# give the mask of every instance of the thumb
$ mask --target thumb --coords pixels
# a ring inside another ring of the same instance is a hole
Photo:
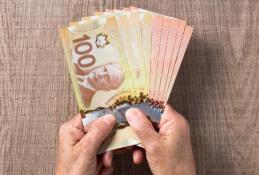
[[[126,117],[128,122],[132,129],[141,141],[144,147],[145,147],[152,142],[156,142],[158,140],[159,136],[159,135],[154,129],[151,123],[143,113],[139,110],[135,108],[130,108],[126,113]]]
[[[81,144],[83,148],[92,149],[90,150],[96,154],[96,153],[98,149],[101,144],[105,139],[111,132],[116,122],[115,117],[112,115],[106,115],[102,117],[101,117],[95,121],[94,121],[91,123],[86,135],[85,135],[79,143]]]

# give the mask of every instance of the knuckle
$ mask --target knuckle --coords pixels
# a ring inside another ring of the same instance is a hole
[[[151,143],[147,145],[147,151],[151,154],[157,154],[158,153],[161,146],[159,142],[151,142]]]
[[[76,149],[78,153],[86,156],[90,154],[92,151],[93,153],[94,143],[93,145],[93,140],[92,138],[88,138],[88,139],[83,142],[82,142],[79,144],[78,145]]]
[[[80,147],[81,152],[84,154],[84,153],[87,154],[88,154],[91,149],[93,146],[93,142],[91,138],[90,137],[87,141],[87,143],[86,141],[84,145],[83,143]]]
[[[80,140],[83,138],[84,134],[82,131],[74,129],[75,128],[71,128],[72,130],[70,133],[73,138],[79,141]]]
[[[178,125],[180,130],[185,134],[191,133],[190,132],[190,126],[188,121],[183,117],[182,116],[179,120]]]
[[[187,131],[189,131],[190,127],[189,123],[186,119],[182,117],[182,127]]]
[[[67,125],[68,124],[64,123],[60,126],[59,131],[59,136],[62,137],[63,137],[63,136],[66,131]]]
[[[146,135],[146,127],[140,127],[142,128],[138,128],[136,131],[137,135],[141,137],[145,137]]]
[[[183,116],[179,113],[176,112],[172,118],[172,122],[176,124],[174,125],[176,125],[178,129],[183,129],[184,131],[188,131],[190,128],[188,121],[186,120],[184,116]]]
[[[102,123],[96,123],[96,125],[95,125],[91,128],[91,132],[96,135],[101,135],[99,134],[105,133],[105,126],[102,125]]]
[[[94,139],[90,137],[87,139],[87,140],[86,144],[84,149],[90,150],[88,149],[93,148],[94,144]]]
[[[79,152],[80,152],[80,156],[81,154],[85,160],[89,160],[89,161],[93,159],[93,152],[91,148],[91,145],[86,145],[88,146],[84,145],[81,145]]]

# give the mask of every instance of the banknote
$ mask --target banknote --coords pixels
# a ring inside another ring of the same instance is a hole
[[[168,34],[169,36],[167,42],[161,42],[162,38],[163,30],[163,28],[161,34],[159,32],[161,31],[152,31],[154,35],[160,35],[161,39],[160,42],[162,43],[166,43],[166,50],[165,54],[164,59],[165,60],[161,61],[163,58],[162,54],[164,54],[163,49],[160,44],[159,52],[159,61],[157,61],[156,58],[153,63],[157,63],[158,62],[163,64],[161,64],[153,65],[153,68],[149,75],[153,78],[156,74],[155,79],[149,79],[152,83],[150,86],[151,90],[150,89],[150,94],[149,96],[156,101],[161,102],[163,102],[163,104],[166,104],[169,97],[170,93],[169,94],[165,91],[170,91],[171,89],[169,87],[169,81],[172,85],[171,78],[174,70],[174,66],[182,38],[183,32],[185,28],[186,24],[186,21],[185,21],[168,16],[164,15],[163,14],[163,18],[170,19],[172,23],[171,29],[169,33]],[[134,10],[138,10],[140,13],[144,13],[149,14],[154,16],[158,16],[161,15],[161,14],[132,6],[129,7]],[[153,82],[156,85],[153,89]],[[167,35],[167,32],[164,32],[164,35]],[[153,61],[151,58],[150,62],[152,62]],[[155,74],[153,70],[157,72]],[[153,48],[152,51],[154,52]],[[162,50],[160,50],[161,47]],[[173,38],[170,37],[175,37]]]
[[[170,21],[170,27],[166,43],[167,43],[164,59],[163,63],[163,67],[162,70],[160,83],[158,97],[158,101],[164,101],[164,93],[166,85],[166,82],[169,72],[173,70],[172,68],[171,70],[170,64],[172,60],[172,55],[176,41],[178,28],[179,26],[179,20],[174,18],[173,17]]]
[[[64,53],[67,62],[68,70],[69,70],[72,83],[73,89],[74,89],[74,93],[78,103],[79,109],[81,109],[81,111],[84,107],[81,102],[81,97],[79,93],[78,86],[76,79],[72,77],[75,77],[74,70],[74,69],[71,63],[71,53],[72,53],[68,43],[69,43],[68,39],[68,35],[67,30],[65,27],[59,30],[60,37],[62,42]]]
[[[141,85],[139,79],[139,71],[140,73],[139,65],[140,63],[136,62],[138,61],[131,58],[134,58],[133,54],[132,45],[131,47],[132,40],[129,34],[130,33],[129,28],[130,30],[129,22],[126,15],[120,12],[95,12],[95,14],[101,17],[114,16],[115,16],[119,27],[120,35],[122,40],[123,46],[125,53],[132,77],[133,85],[137,96],[139,95],[141,88],[139,88]],[[87,17],[86,17],[80,19],[83,21],[87,19]]]
[[[159,52],[157,61],[158,61],[156,72],[156,80],[154,88],[154,99],[159,100],[158,96],[161,94],[160,89],[161,82],[163,69],[164,69],[163,65],[166,52],[167,42],[167,40],[169,33],[171,21],[171,19],[166,17],[163,17],[162,26],[161,34],[160,39],[159,48]],[[171,40],[170,42],[172,42]]]
[[[152,44],[151,41],[152,35],[151,37],[153,19],[153,15],[145,11],[141,11],[137,8],[129,8],[133,11],[138,11],[140,15],[141,27],[142,38],[143,54],[143,58],[145,62],[146,72],[146,82],[147,92],[149,92],[149,88],[150,72],[150,62],[151,48]]]
[[[134,82],[136,81],[139,93],[143,92],[141,93],[147,94],[148,90],[147,90],[149,87],[147,83],[147,78],[146,64],[144,59],[143,61],[143,49],[141,41],[142,37],[141,25],[140,20],[140,14],[138,14],[138,12],[131,13],[130,9],[119,10],[117,9],[106,9],[105,12],[95,12],[95,15],[115,15],[118,22],[121,33],[124,32],[121,35],[122,38],[127,37],[127,42],[124,38],[125,43],[129,43],[130,41],[130,45],[125,46],[125,49],[128,50],[129,55],[128,58],[130,67],[132,67],[132,72],[134,80]],[[127,19],[124,18],[127,17]]]
[[[118,137],[114,137],[117,139],[114,139],[114,143],[117,143],[115,144],[109,144],[110,146],[108,147],[102,146],[100,149],[101,152],[105,150],[107,150],[117,148],[124,147],[122,146],[137,144],[139,142],[138,139],[134,139],[135,137],[132,138],[129,136],[133,133],[128,133],[129,132],[128,129],[126,134],[125,132],[124,135],[125,137],[127,134],[127,138],[131,138],[132,139],[126,140],[122,141],[124,142],[119,141]],[[129,27],[124,25],[123,23],[127,22],[124,17],[126,16],[118,15],[117,14],[117,18],[116,18],[119,24],[120,31],[124,30],[123,29],[122,26],[124,26],[125,26],[127,30],[127,27]],[[125,33],[120,32],[122,36],[120,37],[125,37],[127,32]],[[83,21],[88,19],[89,21],[89,17],[84,17],[86,18],[82,18]],[[104,13],[100,13],[100,11],[98,15],[104,15]],[[119,133],[124,132],[124,129],[123,131],[119,131]],[[153,121],[157,120],[159,119],[153,119]],[[144,109],[141,105],[142,110]],[[85,120],[87,118],[86,116]],[[151,34],[151,29],[150,32]],[[87,117],[90,118],[92,117]],[[87,124],[86,122],[85,124]],[[119,135],[121,135],[120,133]],[[118,14],[118,11],[117,12]],[[151,36],[150,37],[151,39]]]
[[[170,18],[168,17],[163,16],[160,14],[132,6],[129,8],[134,11],[138,11],[141,13],[139,14],[144,14],[147,16],[152,16],[151,25],[150,27],[151,31],[151,42],[149,42],[148,38],[147,40],[151,45],[151,53],[148,48],[143,50],[145,51],[143,52],[150,53],[152,54],[146,54],[148,55],[149,63],[149,75],[147,76],[149,81],[149,97],[154,101],[156,101],[160,103],[159,100],[158,96],[160,95],[159,91],[161,75],[163,67],[163,61],[165,53],[165,51],[167,43],[162,41],[162,40],[166,40],[167,36],[168,36],[168,32],[170,25]],[[163,25],[164,23],[164,27],[163,29]]]
[[[192,34],[193,30],[193,28],[189,26],[186,26],[184,31],[182,39],[179,50],[177,54],[177,58],[174,65],[174,70],[170,78],[169,85],[166,90],[165,93],[166,93],[164,101],[168,101],[169,97],[175,81],[177,75],[181,64],[186,50]]]
[[[141,49],[143,52],[143,58],[144,60],[141,59],[141,62],[137,61],[138,65],[145,65],[143,69],[144,72],[145,70],[145,77],[146,75],[145,82],[143,81],[144,77],[139,79],[139,82],[140,80],[141,84],[145,84],[145,93],[148,93],[149,91],[149,85],[150,65],[150,59],[149,61],[151,50],[151,33],[153,16],[152,14],[147,12],[148,11],[141,11],[137,8],[123,8],[123,10],[113,9],[106,9],[105,12],[116,14],[126,14],[127,16],[128,12],[130,12],[139,13],[140,23],[141,34],[142,42],[142,49],[138,47],[140,51]],[[102,12],[95,12],[96,15],[104,14]],[[135,26],[134,23],[133,26]],[[131,26],[130,29],[132,28]],[[142,76],[144,75],[139,75]]]
[[[170,84],[174,83],[170,81],[174,80],[172,78],[172,76],[174,69],[177,58],[177,55],[180,47],[186,25],[186,22],[182,20],[179,20],[179,26],[177,31],[177,35],[173,51],[170,62],[170,71],[169,69],[168,74],[166,79],[166,83],[164,87],[163,98],[164,103],[166,101],[167,98],[168,100],[170,93],[169,96],[167,92],[169,88],[169,84]]]
[[[118,9],[107,9],[103,12],[97,12],[92,16],[88,16],[82,17],[80,21],[71,22],[68,27],[64,27],[59,30],[64,52],[74,91],[84,125],[90,125],[95,120],[107,114],[111,114],[115,116],[116,120],[116,125],[113,131],[100,147],[98,153],[133,145],[142,146],[141,142],[131,129],[125,117],[126,111],[132,107],[141,109],[153,125],[157,127],[160,121],[163,111],[171,92],[182,61],[193,31],[192,27],[188,26],[185,21],[146,10],[131,6],[126,8]]]
[[[127,65],[125,56],[123,55],[121,43],[116,35],[118,32],[114,18],[107,18],[107,20],[101,27],[91,29],[91,26],[96,27],[96,25],[90,25],[86,22],[82,22],[78,24],[75,24],[67,28],[60,31],[61,38],[67,59],[76,96],[81,110],[85,111],[90,110],[94,110],[99,107],[109,107],[122,98],[134,94],[130,77],[128,65]],[[113,137],[109,137],[102,145],[99,150],[99,153],[112,149],[120,148],[125,146],[134,145],[140,143],[138,139],[132,131],[130,127],[126,126],[115,131]],[[110,25],[114,27],[106,27]],[[90,30],[85,30],[90,28]]]
[[[124,49],[130,69],[131,73],[132,73],[132,77],[136,93],[136,96],[138,96],[140,92],[144,89],[145,85],[146,84],[141,83],[141,78],[139,78],[144,76],[144,74],[142,74],[140,76],[140,63],[135,59],[131,59],[137,57],[134,57],[134,53],[132,45],[132,39],[130,35],[130,25],[126,15],[117,15],[117,18],[116,18],[119,25],[119,28],[121,36],[123,43]]]
[[[156,81],[156,74],[158,62],[159,55],[159,51],[160,47],[159,47],[161,36],[162,28],[163,16],[159,15],[153,17],[152,30],[152,45],[151,50],[150,65],[150,69],[149,90],[149,95],[150,99],[154,99],[155,98],[154,93]]]
[[[146,66],[144,57],[143,52],[142,38],[141,25],[140,16],[139,12],[131,12],[131,10],[129,9],[124,9],[123,12],[127,15],[129,23],[130,31],[129,29],[131,40],[131,45],[132,47],[134,60],[136,60],[136,66],[137,64],[139,68],[138,77],[139,86],[141,90],[144,94],[147,94],[147,89],[148,89],[147,85]]]
[[[97,20],[93,30],[85,31],[84,24],[68,27],[67,32],[68,30],[69,43],[72,48],[71,63],[73,66],[75,74],[75,78],[78,83],[78,89],[81,95],[81,102],[84,106],[83,110],[97,108],[101,106],[105,107],[111,105],[113,101],[122,96],[126,96],[134,91],[133,88],[131,76],[125,56],[120,36],[118,35],[119,31],[115,17],[109,17],[104,21]],[[100,22],[100,26],[98,26],[98,22]]]

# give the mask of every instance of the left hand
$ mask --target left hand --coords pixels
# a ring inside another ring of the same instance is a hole
[[[111,115],[107,115],[98,119],[94,121],[85,128],[83,126],[80,115],[77,115],[71,120],[65,123],[60,127],[59,134],[59,144],[58,159],[56,167],[56,175],[106,175],[111,174],[113,170],[111,164],[112,166],[112,162],[113,152],[108,152],[104,153],[103,155],[97,156],[97,152],[99,147],[112,130],[115,124],[115,117]]]

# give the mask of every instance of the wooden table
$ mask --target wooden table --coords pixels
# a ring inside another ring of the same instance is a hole
[[[214,175],[225,174],[229,175],[244,174],[254,175],[259,174],[259,42],[259,0],[197,0],[193,1],[187,0],[158,0],[154,1],[112,0],[101,1],[85,0],[76,1],[62,0],[0,0],[0,137],[0,174],[17,175],[40,174],[53,174],[54,170],[57,151],[57,134],[59,126],[77,112],[77,107],[57,30],[71,21],[79,20],[81,16],[90,15],[96,10],[102,10],[106,8],[119,8],[132,5],[187,20],[195,29],[170,99],[170,104],[185,116],[190,123],[193,148],[198,174]],[[115,174],[150,174],[147,164],[136,166],[132,165],[130,155],[115,157]]]

